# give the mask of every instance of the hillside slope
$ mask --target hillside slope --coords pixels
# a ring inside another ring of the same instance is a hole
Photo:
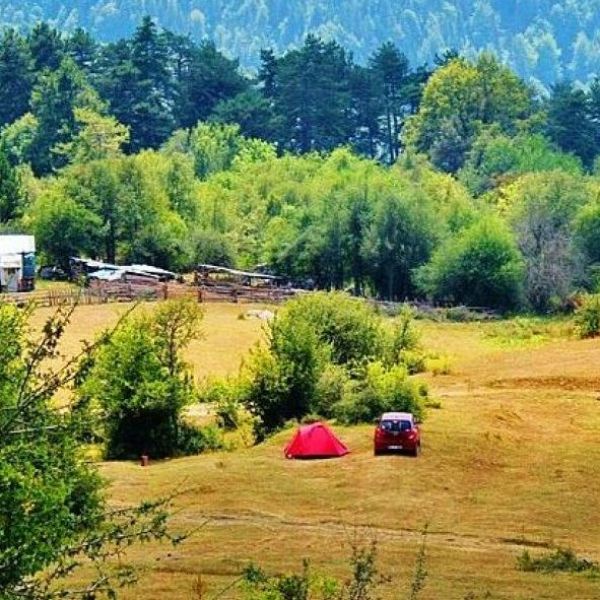
[[[199,38],[209,37],[215,39],[220,47],[240,59],[244,65],[256,65],[260,47],[271,46],[281,50],[298,43],[310,31],[336,39],[354,52],[358,60],[365,59],[382,41],[393,40],[417,64],[432,60],[436,54],[451,47],[469,55],[486,48],[494,50],[524,77],[537,79],[547,84],[565,78],[585,81],[600,70],[600,0],[374,0],[366,3],[360,0],[184,0],[6,0],[0,3],[0,25],[27,28],[40,19],[52,20],[59,28],[70,30],[80,25],[90,29],[102,39],[109,40],[130,34],[143,15],[150,14],[164,27]]]

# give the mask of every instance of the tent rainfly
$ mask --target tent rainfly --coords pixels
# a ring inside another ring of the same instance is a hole
[[[284,451],[286,458],[306,459],[307,458],[327,458],[340,457],[349,453],[348,449],[324,423],[314,423],[299,428],[293,438],[287,446]]]

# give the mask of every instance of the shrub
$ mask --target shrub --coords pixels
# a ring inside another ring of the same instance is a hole
[[[224,448],[225,444],[222,430],[215,425],[210,425],[199,427],[184,422],[179,425],[178,452],[184,455],[193,455],[200,454],[207,451],[216,451]]]
[[[517,558],[517,566],[519,570],[529,572],[540,572],[544,573],[563,572],[588,572],[596,574],[600,574],[600,566],[598,563],[578,557],[572,549],[568,548],[556,548],[553,552],[537,557],[532,557],[528,551],[524,550],[522,554]]]
[[[287,322],[305,323],[314,331],[319,341],[331,347],[331,359],[334,363],[342,365],[367,359],[379,358],[383,350],[383,335],[380,318],[372,307],[362,299],[354,298],[344,293],[338,292],[330,293],[320,292],[298,297],[288,302],[278,316],[281,327],[287,326]]]
[[[308,561],[304,560],[302,570],[298,573],[270,576],[262,569],[254,565],[249,565],[245,570],[243,576],[243,597],[248,600],[376,600],[376,589],[382,584],[389,581],[389,578],[381,576],[377,564],[377,548],[375,542],[365,546],[354,543],[349,561],[351,573],[347,581],[341,582],[333,578],[321,576],[312,572]]]
[[[243,401],[247,409],[258,418],[256,434],[258,440],[280,427],[289,419],[301,419],[305,414],[309,413],[316,394],[319,379],[329,360],[329,347],[320,342],[314,329],[307,323],[301,320],[276,318],[269,326],[268,350],[256,349],[251,356],[246,368],[249,383],[244,392]]]
[[[452,371],[452,362],[450,358],[446,356],[428,358],[426,364],[427,370],[431,372],[434,377],[441,375],[449,375]]]
[[[410,410],[421,414],[420,400],[427,395],[425,389],[409,380],[408,375],[424,370],[424,355],[417,349],[418,335],[413,326],[413,312],[404,308],[390,330],[385,328],[381,318],[366,302],[338,293],[317,293],[291,300],[268,326],[268,347],[255,349],[242,372],[239,397],[244,405],[256,419],[256,437],[258,441],[291,420],[299,420],[311,413],[328,418],[337,417],[347,422],[369,421],[383,409]]]
[[[232,431],[237,429],[243,420],[241,413],[244,409],[239,399],[242,395],[241,389],[242,381],[231,378],[205,381],[199,390],[198,395],[200,402],[207,403],[213,405],[218,425],[226,431]]]
[[[456,239],[450,239],[435,252],[429,264],[419,269],[417,278],[420,288],[433,299],[441,302],[460,303],[475,307],[482,307],[506,310],[518,306],[523,278],[523,263],[513,237],[506,227],[498,220],[484,219],[460,233]]]
[[[152,314],[133,318],[129,317],[103,346],[80,385],[79,396],[100,407],[104,414],[106,454],[109,458],[138,458],[142,453],[158,458],[179,454],[180,416],[183,407],[196,399],[196,392],[187,366],[180,357],[183,349],[198,333],[198,326],[202,313],[196,303],[186,300],[175,300],[160,305]]]
[[[402,362],[406,364],[411,361],[406,359],[406,355],[412,351],[412,361],[414,363],[414,357],[417,353],[420,341],[420,335],[414,324],[415,318],[415,311],[405,304],[401,308],[396,318],[392,321],[392,325],[386,349],[386,362],[389,364],[394,364]]]
[[[325,417],[331,417],[333,414],[333,407],[344,398],[349,381],[349,375],[346,369],[338,365],[328,364],[324,369],[317,383],[314,402],[312,404],[312,410],[316,413]]]
[[[583,299],[582,305],[577,309],[575,318],[579,334],[582,338],[597,337],[600,333],[600,295],[589,295]]]
[[[334,415],[342,422],[349,424],[372,421],[383,412],[390,411],[402,411],[411,412],[418,418],[422,418],[424,411],[424,402],[427,396],[427,391],[424,386],[410,379],[406,367],[402,365],[397,365],[387,368],[380,362],[369,363],[365,368],[363,376],[353,382],[346,398],[334,407]]]

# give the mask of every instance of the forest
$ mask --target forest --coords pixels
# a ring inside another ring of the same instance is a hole
[[[302,44],[306,35],[311,32],[325,39],[338,41],[360,61],[364,61],[385,40],[399,45],[414,65],[432,64],[436,54],[452,48],[470,59],[483,50],[491,50],[528,82],[544,87],[563,79],[575,80],[586,83],[600,71],[598,26],[600,22],[600,1],[594,0],[417,0],[362,2],[358,0],[247,0],[243,2],[214,0],[36,0],[7,0],[0,5],[0,23],[26,31],[40,20],[47,20],[64,31],[72,32],[80,25],[103,41],[113,41],[131,35],[143,17],[149,13],[163,27],[199,40],[210,39],[230,57],[239,57],[245,67],[257,67],[260,50],[269,47],[280,53]]]
[[[488,52],[472,60],[450,52],[438,56],[431,70],[413,66],[399,47],[386,42],[359,64],[342,45],[309,35],[301,47],[283,52],[261,51],[258,75],[251,78],[209,42],[197,43],[159,28],[147,17],[130,37],[104,45],[80,29],[66,36],[44,22],[25,35],[8,29],[0,41],[0,231],[35,233],[44,263],[67,266],[70,255],[83,255],[108,261],[145,262],[184,272],[200,261],[249,268],[262,267],[324,289],[351,289],[356,293],[397,300],[425,298],[434,302],[541,312],[566,308],[576,292],[597,290],[600,260],[599,227],[600,82],[593,80],[587,90],[562,82],[545,98]]]

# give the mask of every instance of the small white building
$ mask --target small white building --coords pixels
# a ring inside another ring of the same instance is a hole
[[[35,281],[35,237],[26,235],[0,235],[0,292],[9,292],[30,291],[34,289]]]

